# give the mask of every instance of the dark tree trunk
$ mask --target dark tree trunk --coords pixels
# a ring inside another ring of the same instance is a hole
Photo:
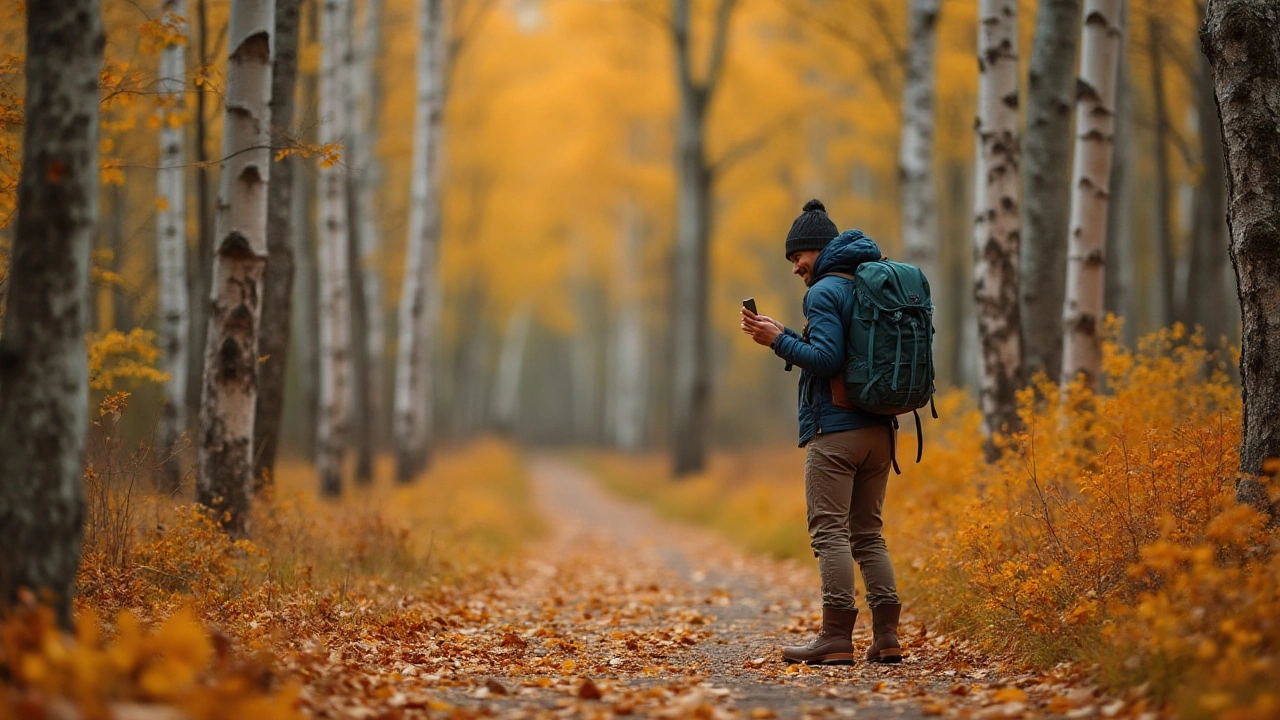
[[[296,158],[289,157],[281,161],[273,161],[267,201],[267,238],[268,260],[265,277],[259,343],[259,356],[266,359],[258,365],[258,388],[254,424],[254,478],[259,488],[273,477],[279,443],[285,388],[285,376],[291,337],[292,297],[295,267],[292,242],[293,196],[294,185],[292,177],[297,168]],[[274,128],[273,137],[282,139],[289,131],[294,118],[300,7],[299,0],[275,0],[275,50],[272,80],[271,116]]]
[[[214,223],[212,194],[207,146],[207,88],[201,87],[196,94],[193,143],[196,166],[196,202],[198,217],[196,254],[187,268],[190,274],[189,325],[190,336],[188,352],[187,419],[194,425],[198,424],[203,385],[205,348],[210,300],[210,285],[212,269]],[[205,0],[197,0],[197,14],[199,18],[197,37],[198,62],[203,65],[209,62],[208,31],[209,16]]]
[[[1166,326],[1182,319],[1176,303],[1175,278],[1176,259],[1171,227],[1172,209],[1172,196],[1168,154],[1170,126],[1163,75],[1164,62],[1162,52],[1164,30],[1162,21],[1155,12],[1149,15],[1147,46],[1153,103],[1154,125],[1154,154],[1156,169],[1155,203],[1153,223],[1153,241],[1157,250],[1160,292],[1159,325]]]
[[[80,555],[84,513],[83,480],[88,394],[86,344],[89,259],[97,217],[99,98],[98,77],[105,40],[98,0],[45,0],[27,5],[25,118],[23,148],[3,334],[0,338],[0,523],[0,610],[14,602],[23,587],[46,596],[55,606],[61,626],[70,630],[75,578]]]
[[[1122,331],[1122,341],[1129,346],[1136,341],[1135,321],[1130,316],[1130,297],[1133,275],[1133,235],[1131,203],[1134,157],[1132,145],[1132,87],[1126,55],[1122,49],[1117,83],[1114,146],[1110,184],[1111,201],[1108,214],[1107,242],[1104,256],[1108,259],[1105,268],[1104,310],[1122,319],[1127,318]],[[1123,49],[1128,36],[1128,18],[1130,14],[1126,5],[1123,22],[1126,34],[1122,44]]]
[[[1062,310],[1065,293],[1067,236],[1069,227],[1072,138],[1071,126],[1076,90],[1076,65],[1081,7],[1080,0],[1040,0],[1029,70],[1026,128],[1022,146],[1023,177],[1020,286],[1025,377],[1044,371],[1051,379],[1061,375],[1063,334]]]
[[[369,311],[365,286],[365,274],[359,234],[361,214],[369,210],[359,206],[359,182],[351,172],[348,176],[347,204],[348,208],[348,272],[350,312],[351,389],[352,395],[351,418],[352,437],[355,453],[355,482],[366,485],[372,482],[376,423],[373,413],[371,374],[371,364],[376,361],[369,353]]]
[[[720,78],[735,0],[718,0],[705,78],[695,80],[690,19],[690,0],[674,0],[671,30],[675,50],[679,98],[677,167],[677,211],[673,277],[674,321],[673,325],[674,359],[673,396],[673,472],[678,478],[704,469],[711,436],[712,417],[710,340],[708,330],[709,246],[714,225],[712,203],[713,170],[705,148],[707,112]]]
[[[1236,275],[1244,325],[1240,359],[1243,405],[1243,436],[1237,499],[1274,513],[1266,494],[1267,486],[1257,481],[1266,460],[1280,457],[1280,173],[1275,172],[1280,165],[1280,7],[1272,0],[1210,0],[1201,33],[1202,46],[1212,68],[1223,141],[1227,184],[1227,218],[1230,234],[1230,252]]]
[[[1222,139],[1214,93],[1212,70],[1204,54],[1200,52],[1196,82],[1196,107],[1200,140],[1201,169],[1200,180],[1194,203],[1194,228],[1191,240],[1191,258],[1188,281],[1183,303],[1191,320],[1204,329],[1206,339],[1211,346],[1220,346],[1220,341],[1228,332],[1228,315],[1221,309],[1230,299],[1227,295],[1225,265],[1229,252],[1226,234],[1226,199]]]

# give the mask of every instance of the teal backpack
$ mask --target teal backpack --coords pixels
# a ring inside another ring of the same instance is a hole
[[[917,433],[917,463],[922,458],[923,436],[918,410],[929,404],[934,418],[938,417],[933,401],[935,375],[932,349],[933,311],[928,280],[917,266],[887,260],[860,263],[853,275],[838,274],[852,280],[854,294],[851,317],[846,318],[846,353],[844,379],[849,401],[868,412],[894,416],[893,425],[897,429],[897,416],[911,411],[915,417]],[[900,473],[895,456],[893,462],[894,470]]]

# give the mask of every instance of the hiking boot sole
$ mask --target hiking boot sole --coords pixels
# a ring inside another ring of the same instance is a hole
[[[789,664],[796,664],[801,663],[809,665],[848,666],[856,664],[856,656],[852,653],[834,653],[823,656],[804,660],[783,656],[784,661]]]
[[[877,657],[870,657],[866,659],[870,662],[874,662],[888,664],[896,664],[902,662],[902,655],[900,649],[880,651]]]

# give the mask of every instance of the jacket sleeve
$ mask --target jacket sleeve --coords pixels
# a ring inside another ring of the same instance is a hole
[[[828,379],[839,377],[843,369],[845,354],[845,335],[838,302],[838,295],[831,286],[815,286],[805,298],[805,314],[808,321],[809,339],[807,343],[792,334],[780,334],[774,346],[775,354],[789,363],[797,365],[819,378]]]

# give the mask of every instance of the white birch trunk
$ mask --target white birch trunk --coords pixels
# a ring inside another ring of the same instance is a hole
[[[1104,253],[1110,192],[1111,161],[1114,135],[1116,86],[1121,48],[1123,0],[1085,0],[1082,42],[1081,76],[1076,108],[1076,141],[1074,153],[1074,176],[1068,256],[1067,293],[1064,303],[1064,348],[1062,381],[1064,385],[1083,375],[1089,384],[1096,387],[1101,371],[1101,328],[1104,298]]]
[[[910,33],[907,56],[906,80],[903,90],[903,125],[898,157],[900,203],[903,246],[906,261],[919,267],[933,283],[939,282],[938,269],[939,244],[936,191],[933,169],[936,23],[941,0],[910,0]]]
[[[349,421],[351,357],[350,334],[349,238],[346,169],[341,163],[319,168],[318,191],[318,258],[320,286],[320,386],[317,464],[322,494],[330,496],[340,495]],[[323,0],[321,20],[320,139],[321,144],[345,142],[349,134],[348,106],[350,50],[347,0]]]
[[[169,375],[159,422],[160,443],[165,457],[160,480],[161,488],[171,493],[178,489],[182,473],[179,443],[186,426],[185,400],[187,391],[189,316],[185,227],[184,136],[182,125],[169,122],[171,116],[180,118],[185,104],[185,44],[175,42],[165,46],[161,52],[158,89],[165,101],[166,113],[161,122],[159,165],[157,176],[157,193],[161,206],[157,213],[157,269],[159,277],[159,296],[161,369]],[[185,34],[185,0],[164,0],[162,11],[173,29]]]
[[[975,301],[981,347],[980,400],[988,442],[987,455],[991,460],[997,452],[989,440],[994,433],[1012,431],[1019,427],[1015,394],[1022,384],[1019,302],[1019,178],[1017,0],[979,0],[979,82],[975,192],[974,259]]]
[[[376,154],[381,96],[376,59],[382,43],[381,34],[383,0],[366,0],[361,52],[358,57],[361,99],[361,110],[358,146],[361,152],[359,204],[363,211],[360,215],[360,248],[364,277],[363,287],[367,311],[366,341],[367,345],[371,421],[375,427],[382,427],[383,387],[382,358],[385,345],[385,332],[383,311],[383,276],[379,263],[382,241],[378,221],[379,196],[382,174]]]
[[[88,387],[85,337],[88,321],[89,260],[98,211],[99,76],[104,39],[99,0],[29,3],[26,14],[25,117],[11,260],[0,341],[0,608],[12,607],[23,588],[53,602],[62,629],[72,630],[72,602],[83,534],[85,434],[88,423]],[[2,703],[11,702],[7,690]]]
[[[411,198],[407,266],[400,300],[393,429],[397,460],[397,480],[410,482],[429,463],[433,395],[431,385],[431,360],[434,350],[432,329],[435,301],[440,295],[432,290],[436,282],[439,227],[438,185],[444,65],[443,0],[418,0],[418,33],[417,81],[413,155],[411,165]]]
[[[612,381],[613,398],[611,426],[615,445],[626,452],[637,452],[643,443],[646,414],[647,366],[644,340],[642,283],[641,276],[643,224],[639,209],[629,203],[625,209],[618,246],[616,279],[618,298],[617,312],[613,326]]]
[[[531,306],[526,304],[513,311],[503,336],[497,377],[494,389],[492,406],[493,420],[497,427],[505,432],[510,432],[514,429],[519,405],[519,396],[521,373],[533,315]]]
[[[271,160],[270,150],[271,36],[274,26],[274,0],[233,0],[228,28],[228,63],[220,185],[215,218],[215,251],[211,289],[211,308],[205,350],[205,369],[202,401],[198,501],[212,509],[229,533],[244,533],[252,481],[258,328],[267,255],[266,230],[267,192]]]

